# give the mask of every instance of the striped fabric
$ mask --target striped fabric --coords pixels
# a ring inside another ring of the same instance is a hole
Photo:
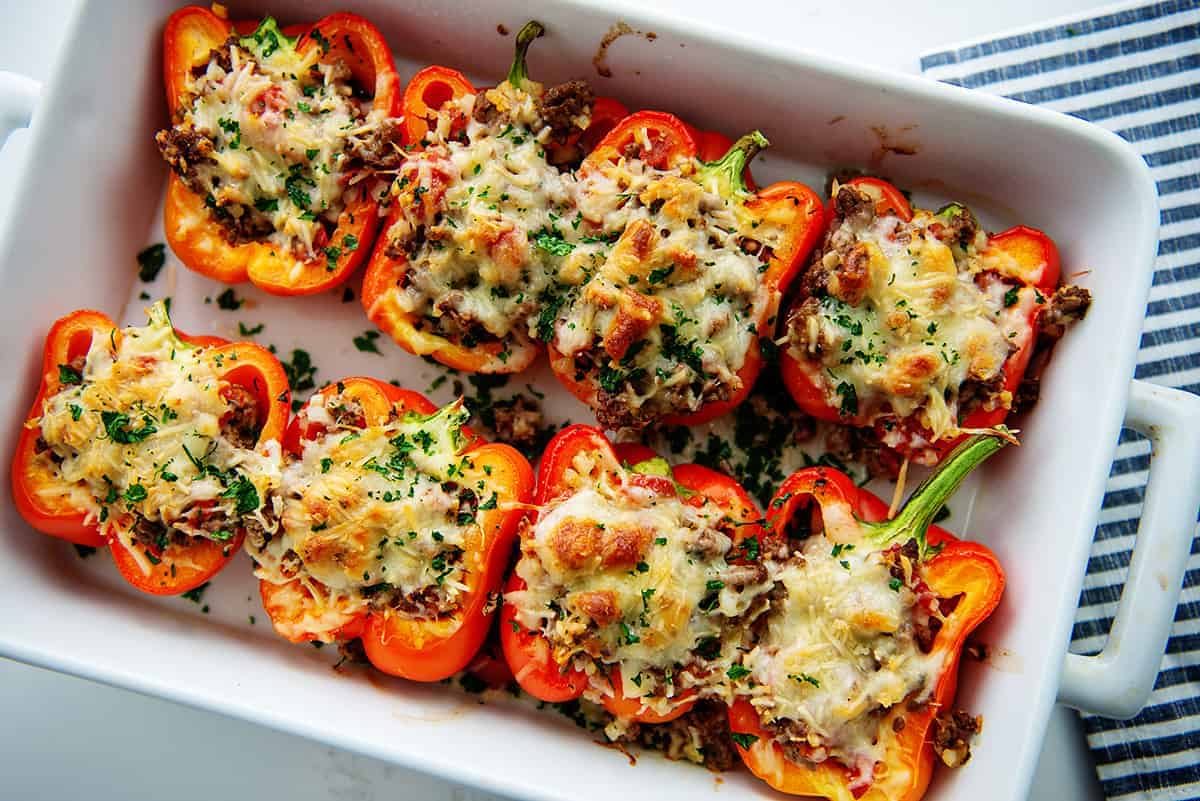
[[[1109,7],[1090,16],[976,42],[921,57],[921,69],[927,76],[1058,110],[1111,129],[1135,145],[1151,167],[1157,183],[1161,214],[1160,243],[1135,376],[1200,394],[1200,0],[1179,0],[1148,5]],[[1105,795],[1111,799],[1200,799],[1200,536],[1194,541],[1184,580],[1184,592],[1152,699],[1141,715],[1129,723],[1084,715],[1084,722]],[[1073,651],[1095,653],[1103,647],[1127,572],[1147,476],[1150,449],[1144,437],[1124,430],[1120,440],[1090,558],[1073,633]]]

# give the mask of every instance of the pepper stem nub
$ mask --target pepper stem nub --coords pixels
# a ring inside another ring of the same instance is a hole
[[[755,130],[739,138],[722,157],[715,161],[704,163],[698,172],[697,177],[707,188],[725,197],[735,196],[746,197],[751,195],[745,183],[745,169],[758,153],[770,145],[769,141],[760,131]]]
[[[971,472],[985,460],[1008,445],[1016,442],[1015,437],[1007,428],[1000,426],[992,431],[973,435],[958,445],[914,491],[895,518],[886,522],[865,524],[872,533],[872,539],[885,546],[914,539],[918,542],[923,560],[931,555],[926,542],[926,533],[938,513]]]
[[[521,89],[528,78],[526,59],[527,51],[534,40],[544,35],[546,29],[539,21],[530,21],[517,33],[514,59],[506,80],[515,88]]]

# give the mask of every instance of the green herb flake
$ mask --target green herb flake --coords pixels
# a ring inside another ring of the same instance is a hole
[[[229,311],[233,311],[241,308],[245,301],[237,297],[232,287],[228,288],[217,296],[217,304],[220,309]]]
[[[138,252],[136,259],[139,266],[138,275],[140,280],[147,283],[154,282],[165,263],[165,243],[155,243]]]

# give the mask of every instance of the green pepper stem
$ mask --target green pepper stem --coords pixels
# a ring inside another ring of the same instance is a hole
[[[881,523],[865,524],[871,532],[872,539],[884,546],[916,539],[924,559],[927,554],[926,534],[936,515],[973,470],[992,455],[1015,441],[1011,432],[1002,426],[991,432],[975,434],[957,446],[917,488],[908,499],[895,518]]]
[[[545,29],[541,22],[531,21],[520,29],[517,35],[514,59],[508,74],[507,80],[514,88],[521,89],[528,78],[526,59],[527,51],[534,40],[544,35]]]
[[[707,188],[725,197],[747,197],[751,195],[745,183],[745,169],[758,153],[770,145],[769,141],[760,131],[756,130],[738,139],[721,158],[715,161],[704,163],[698,172],[697,177]]]

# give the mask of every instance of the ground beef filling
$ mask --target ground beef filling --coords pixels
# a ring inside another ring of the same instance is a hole
[[[932,734],[932,742],[935,753],[947,767],[956,767],[966,764],[971,755],[970,749],[971,739],[982,730],[982,718],[960,710],[945,710],[934,719]]]
[[[733,769],[739,761],[731,738],[726,704],[713,699],[701,699],[688,712],[676,719],[665,723],[652,725],[643,724],[632,726],[626,738],[648,748],[661,751],[673,759],[701,759],[704,766],[710,770],[721,772]]]
[[[257,445],[263,422],[260,418],[260,413],[257,398],[251,391],[237,384],[232,384],[223,391],[223,396],[229,405],[229,411],[220,419],[221,435],[237,448],[252,449]]]

